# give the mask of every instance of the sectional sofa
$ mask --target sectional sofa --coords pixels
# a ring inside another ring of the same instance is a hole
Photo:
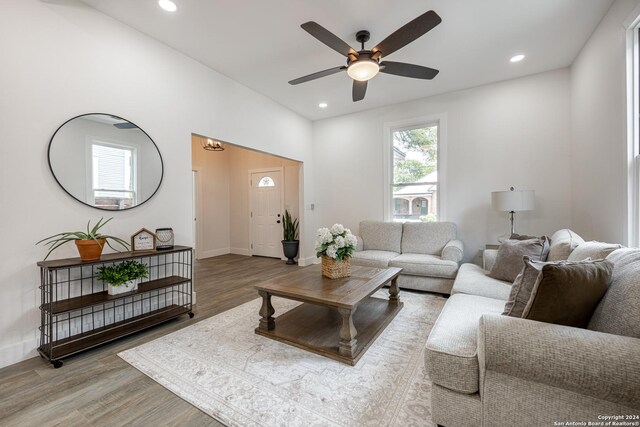
[[[352,264],[379,268],[398,267],[403,269],[397,281],[400,288],[405,288],[446,294],[450,293],[464,253],[463,243],[457,239],[457,226],[451,222],[409,222],[405,223],[373,221],[363,221],[359,223],[358,244],[351,260]]]
[[[600,258],[606,258],[613,263],[610,283],[585,329],[502,315],[513,284],[487,276],[496,255],[496,251],[485,251],[485,268],[472,264],[463,264],[460,268],[451,293],[428,338],[425,353],[426,369],[432,381],[432,418],[435,423],[448,427],[511,426],[598,425],[593,423],[611,421],[613,416],[623,416],[614,420],[638,423],[640,414],[640,249],[619,248],[586,242],[571,230],[560,230],[551,237],[548,259],[552,261],[566,259]]]

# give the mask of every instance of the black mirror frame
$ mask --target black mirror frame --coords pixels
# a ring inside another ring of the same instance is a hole
[[[134,123],[127,119],[110,113],[99,113],[87,113],[78,115],[69,119],[60,125],[53,134],[49,142],[47,152],[47,159],[51,173],[57,183],[64,191],[68,195],[75,200],[85,205],[95,209],[111,212],[119,212],[133,209],[142,205],[154,197],[161,187],[164,177],[164,163],[162,155],[156,143],[144,130]],[[51,149],[53,141],[57,133],[68,123],[78,118],[92,115],[104,115],[113,117],[130,123],[135,126],[149,139],[156,149],[160,158],[161,171],[160,180],[156,188],[152,194],[142,202],[131,207],[117,210],[103,208],[88,204],[88,203],[77,198],[68,191],[67,190],[58,179],[53,169],[51,162]]]

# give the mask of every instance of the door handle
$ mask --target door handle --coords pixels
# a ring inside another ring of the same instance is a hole
[[[277,220],[278,225],[281,221],[279,220]]]

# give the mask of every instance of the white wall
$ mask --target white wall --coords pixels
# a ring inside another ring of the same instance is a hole
[[[250,222],[249,205],[249,199],[250,195],[248,179],[248,170],[275,167],[282,167],[284,175],[282,182],[284,186],[284,206],[295,218],[299,218],[299,179],[300,163],[290,160],[236,147],[227,147],[230,154],[230,220],[229,225],[231,249],[231,253],[246,255],[250,254],[250,233],[249,226]]]
[[[230,232],[229,228],[230,214],[230,192],[229,188],[230,174],[229,161],[230,155],[227,150],[214,152],[203,150],[201,143],[202,137],[194,135],[192,139],[192,152],[193,170],[197,171],[197,206],[198,212],[195,213],[198,224],[198,235],[196,239],[196,258],[200,259],[230,253]]]
[[[616,0],[578,56],[571,67],[572,143],[571,149],[572,171],[572,223],[576,232],[591,239],[615,242],[628,243],[627,188],[627,176],[629,165],[627,157],[626,111],[626,30],[622,25],[640,1],[636,0]]]
[[[201,259],[229,253],[244,255],[250,255],[249,220],[249,197],[248,170],[275,167],[283,167],[284,205],[295,218],[299,218],[299,177],[301,166],[299,162],[227,144],[224,151],[209,152],[201,148],[202,137],[194,135],[192,152],[193,168],[198,171],[199,187],[198,199],[199,203],[199,212],[197,213],[199,234],[197,248],[197,258]]]
[[[563,69],[476,88],[335,118],[314,122],[314,160],[317,203],[319,221],[323,226],[340,222],[356,231],[360,220],[367,219],[383,220],[383,128],[385,123],[436,115],[446,115],[446,174],[442,177],[446,183],[447,215],[441,219],[457,222],[459,236],[466,245],[465,258],[472,261],[486,243],[495,243],[497,237],[509,228],[506,214],[492,211],[490,204],[490,191],[505,190],[512,186],[521,189],[533,189],[536,193],[536,210],[531,212],[518,213],[516,219],[517,232],[538,234],[549,233],[570,223],[570,168],[569,161],[570,139],[569,69]]]
[[[45,248],[33,245],[39,239],[61,231],[82,228],[88,219],[96,220],[104,215],[115,217],[104,231],[127,238],[140,228],[173,227],[178,245],[192,243],[191,172],[191,134],[214,135],[231,142],[305,162],[304,193],[313,200],[311,125],[309,121],[264,97],[161,44],[76,1],[46,3],[38,0],[5,0],[0,18],[0,51],[3,57],[0,72],[0,213],[0,260],[0,367],[34,355],[37,343],[39,319],[39,273],[35,264],[45,256]],[[48,140],[61,123],[78,114],[97,111],[118,115],[135,123],[147,132],[157,144],[165,162],[165,176],[159,192],[147,204],[129,211],[113,213],[95,210],[73,200],[57,185],[48,168],[46,155]],[[311,254],[316,223],[310,211],[304,222],[309,245],[301,249]],[[55,252],[53,258],[77,256],[71,244]]]

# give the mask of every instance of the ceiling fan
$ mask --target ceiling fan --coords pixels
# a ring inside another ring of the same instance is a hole
[[[400,49],[425,34],[439,24],[442,20],[436,12],[431,10],[414,19],[394,32],[370,50],[365,50],[364,45],[370,38],[370,33],[365,30],[357,31],[356,36],[357,42],[361,43],[361,51],[356,51],[341,39],[314,21],[309,21],[300,26],[318,40],[347,58],[347,65],[332,68],[321,71],[289,81],[290,85],[295,85],[344,71],[353,79],[352,98],[354,102],[362,100],[366,94],[367,82],[379,72],[401,76],[422,79],[432,79],[438,74],[439,70],[418,65],[399,62],[385,61],[379,61],[383,58]]]

